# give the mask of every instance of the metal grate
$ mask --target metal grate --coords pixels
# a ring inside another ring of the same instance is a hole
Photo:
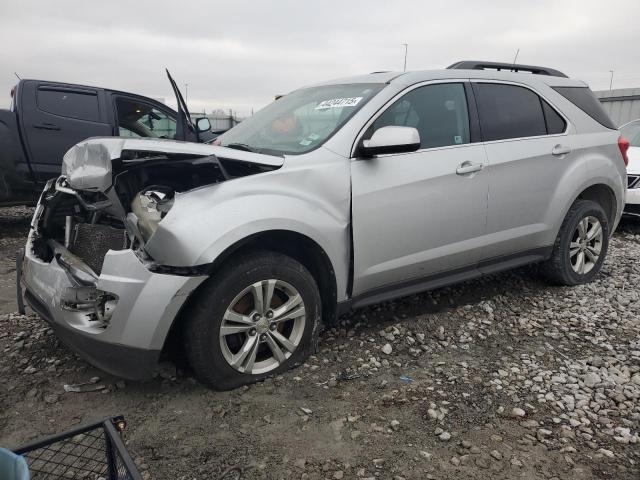
[[[141,476],[124,445],[120,435],[126,424],[122,416],[111,418],[33,443],[13,451],[23,456],[28,464],[32,480],[80,479],[85,480],[141,480]]]

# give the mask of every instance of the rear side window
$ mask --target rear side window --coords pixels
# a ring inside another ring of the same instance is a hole
[[[37,104],[39,109],[56,115],[78,119],[92,121],[99,121],[99,114],[98,99],[96,93],[86,92],[74,92],[70,91],[45,88],[39,88],[37,92]]]
[[[546,135],[547,129],[541,101],[538,95],[526,88],[512,85],[487,83],[475,83],[474,88],[476,95],[483,138],[485,141]]]
[[[613,129],[617,128],[602,107],[601,103],[599,101],[588,87],[552,87],[559,93],[575,105],[600,124],[608,128]]]

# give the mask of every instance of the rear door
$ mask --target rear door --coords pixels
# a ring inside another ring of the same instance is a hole
[[[87,138],[97,136],[112,136],[112,127],[106,120],[106,113],[103,93],[100,89],[47,82],[26,82],[20,96],[19,119],[21,123],[25,144],[36,179],[40,181],[45,181],[60,174],[62,159],[69,148]]]
[[[549,214],[550,200],[554,195],[565,172],[571,165],[572,156],[570,138],[567,134],[568,122],[550,103],[533,90],[523,85],[479,80],[472,83],[477,103],[481,129],[489,164],[488,172],[489,186],[487,225],[487,242],[481,259],[485,261],[499,260],[514,254],[543,255],[551,230],[555,228],[550,219],[556,220],[558,212]]]
[[[487,207],[488,177],[484,169],[487,163],[483,145],[479,141],[475,107],[467,82],[458,81],[427,84],[414,88],[397,99],[373,121],[363,138],[369,138],[377,128],[392,125],[415,127],[420,134],[421,146],[417,152],[383,155],[372,158],[356,158],[351,162],[354,259],[354,295],[374,294],[385,289],[396,289],[447,272],[463,269],[474,269],[480,257],[486,221]]]

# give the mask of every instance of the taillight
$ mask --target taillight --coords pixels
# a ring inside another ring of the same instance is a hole
[[[627,165],[628,167],[628,162],[629,162],[627,153],[630,145],[630,142],[625,137],[621,135],[618,140],[618,145],[623,159],[626,167]]]

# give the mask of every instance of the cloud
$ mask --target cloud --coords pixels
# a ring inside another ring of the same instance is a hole
[[[599,0],[539,1],[512,0],[439,2],[409,1],[336,1],[310,2],[289,0],[216,2],[200,0],[185,2],[133,1],[89,2],[77,0],[45,2],[25,0],[4,4],[0,24],[0,40],[4,46],[0,63],[0,94],[0,106],[9,104],[8,92],[15,82],[14,70],[24,78],[37,78],[101,86],[167,99],[171,105],[173,96],[163,68],[168,67],[182,88],[187,82],[191,110],[231,108],[244,115],[269,103],[276,94],[285,93],[300,86],[331,78],[382,70],[402,69],[405,41],[409,44],[408,69],[440,68],[461,59],[512,60],[518,47],[520,63],[547,65],[584,80],[595,89],[609,88],[609,70],[615,70],[614,87],[640,87],[640,63],[637,51],[640,35],[636,22],[640,15],[640,2],[635,0],[603,2]]]

